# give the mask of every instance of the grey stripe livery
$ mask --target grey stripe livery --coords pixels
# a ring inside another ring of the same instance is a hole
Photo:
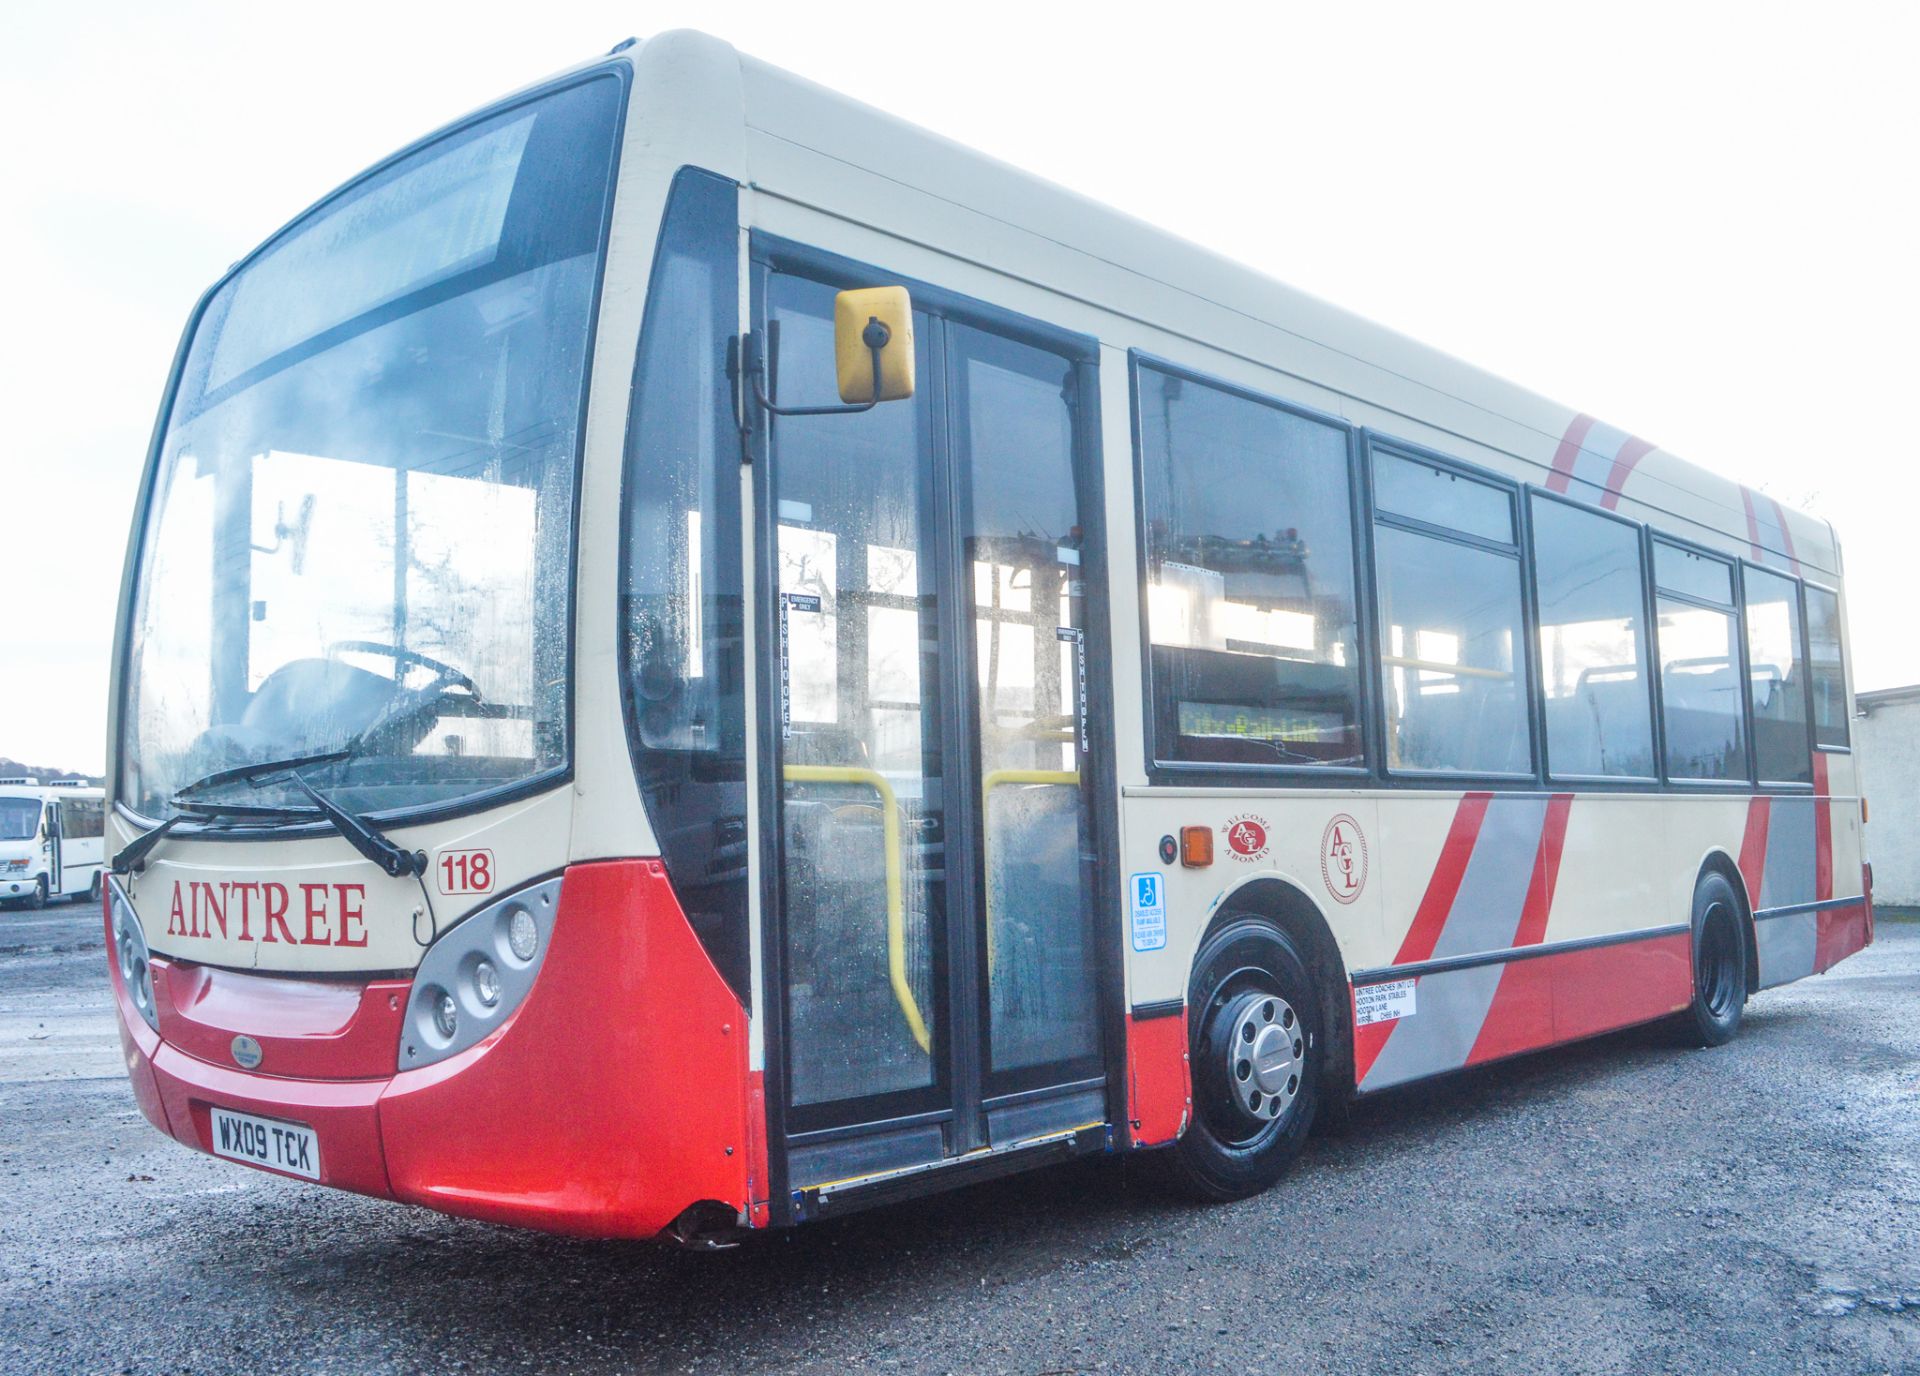
[[[1811,903],[1817,900],[1816,799],[1812,797],[1779,797],[1769,800],[1769,821],[1761,887],[1752,900],[1757,910]],[[1760,916],[1755,923],[1759,987],[1765,988],[1797,980],[1814,973],[1818,917],[1814,911],[1769,919]]]
[[[1504,950],[1511,947],[1519,927],[1549,805],[1546,797],[1497,797],[1489,802],[1471,857],[1432,954],[1435,959]],[[1416,1013],[1399,1021],[1358,1087],[1370,1091],[1462,1067],[1480,1034],[1505,967],[1495,964],[1420,976],[1416,988]]]

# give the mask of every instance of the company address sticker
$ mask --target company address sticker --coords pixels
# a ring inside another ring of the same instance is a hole
[[[1409,978],[1390,982],[1361,986],[1354,990],[1356,1026],[1363,1026],[1395,1020],[1416,1013],[1415,979]]]

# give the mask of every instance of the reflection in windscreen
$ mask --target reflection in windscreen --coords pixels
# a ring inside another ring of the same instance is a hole
[[[1142,416],[1141,447],[1149,564],[1146,594],[1151,653],[1155,748],[1161,759],[1238,765],[1349,766],[1360,763],[1360,668],[1356,645],[1352,499],[1346,436],[1337,428],[1259,401],[1145,367],[1138,371]]]
[[[403,646],[474,675],[488,704],[525,704],[533,702],[532,657],[502,649],[531,645],[536,637],[532,562],[499,559],[499,552],[536,548],[536,490],[472,475],[413,471],[273,452],[254,463],[252,588],[259,615],[249,636],[249,689],[256,694],[272,673],[320,643],[364,642]],[[415,752],[531,758],[534,752],[532,720],[522,717],[443,715]],[[265,551],[288,509],[305,513],[305,551],[298,571],[293,547]],[[374,651],[341,649],[336,657],[390,675],[391,661]],[[420,681],[432,671],[416,666],[411,677]]]
[[[326,206],[236,276],[210,302],[189,352],[166,437],[143,551],[127,701],[127,801],[150,816],[163,814],[177,789],[218,769],[346,747],[356,756],[319,778],[349,808],[390,809],[448,800],[565,765],[572,505],[581,395],[618,87],[605,80],[574,87],[432,144]],[[284,779],[240,794],[247,803],[305,802]]]

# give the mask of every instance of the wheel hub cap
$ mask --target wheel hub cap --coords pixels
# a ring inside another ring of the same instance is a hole
[[[1258,1120],[1271,1120],[1280,1116],[1298,1095],[1306,1051],[1304,1033],[1294,1009],[1278,995],[1256,993],[1244,996],[1232,1008],[1229,1023],[1233,1030],[1226,1046],[1227,1077],[1240,1108]]]

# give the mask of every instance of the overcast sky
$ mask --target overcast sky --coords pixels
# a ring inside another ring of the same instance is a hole
[[[1132,6],[602,3],[33,5],[17,0],[0,13],[0,258],[9,270],[0,343],[0,411],[13,438],[0,458],[0,585],[10,589],[0,636],[0,755],[95,772],[103,764],[106,661],[131,502],[177,335],[197,294],[246,250],[339,181],[432,127],[629,35],[700,26],[746,50],[1157,223],[1834,521],[1846,548],[1857,686],[1920,682],[1913,569],[1920,266],[1920,6],[1600,5],[1404,5]]]

